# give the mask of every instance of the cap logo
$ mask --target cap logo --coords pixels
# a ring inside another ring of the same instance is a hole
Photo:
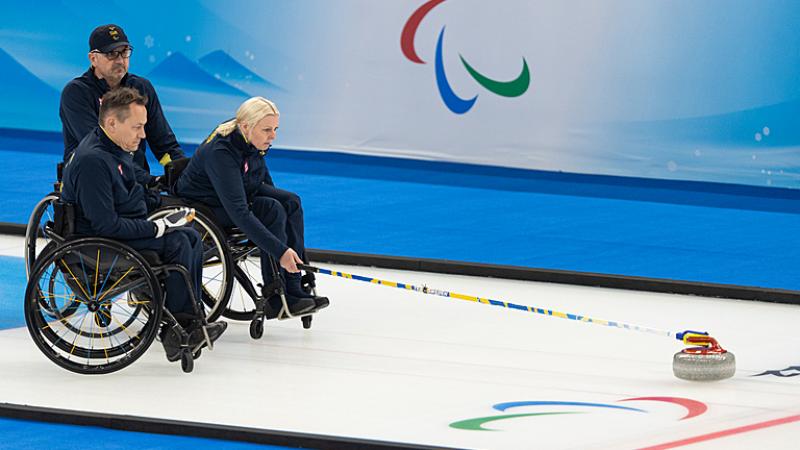
[[[115,40],[115,41],[120,39],[119,34],[115,27],[110,27],[109,30],[109,34],[111,38]]]

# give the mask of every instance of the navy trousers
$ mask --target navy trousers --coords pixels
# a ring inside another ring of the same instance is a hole
[[[136,250],[151,250],[157,253],[163,263],[172,264],[179,264],[186,268],[189,274],[196,300],[200,300],[201,291],[203,260],[203,247],[201,235],[191,227],[179,227],[171,230],[160,238],[153,238],[121,241]],[[195,315],[195,311],[183,277],[178,272],[170,272],[165,282],[166,288],[166,308],[173,313],[183,313]]]
[[[292,192],[279,189],[273,186],[266,185],[262,185],[259,190],[257,195],[271,198],[277,200],[282,206],[286,214],[286,229],[287,239],[286,243],[290,247],[305,261],[304,228],[304,216],[301,201],[298,195]]]
[[[292,245],[289,235],[288,217],[287,212],[279,200],[270,197],[262,196],[257,196],[252,199],[251,208],[252,212],[265,227],[270,232],[279,240],[287,245],[297,251]],[[265,249],[261,249],[260,253],[262,278],[265,285],[269,283],[273,280],[273,275],[270,263],[270,256],[274,257],[277,262],[282,255],[271,255]],[[235,225],[222,207],[212,208],[212,212],[218,224],[225,228],[235,227]],[[302,210],[299,217],[302,221]],[[294,237],[294,242],[297,243],[297,237]],[[300,229],[301,233],[303,229],[301,224]],[[303,242],[301,234],[300,241]]]

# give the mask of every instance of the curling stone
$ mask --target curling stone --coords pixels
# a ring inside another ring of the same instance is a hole
[[[735,372],[735,355],[722,348],[714,338],[707,335],[690,335],[683,339],[686,344],[696,344],[700,346],[686,348],[674,355],[673,362],[673,373],[678,378],[693,381],[717,381],[732,377]]]

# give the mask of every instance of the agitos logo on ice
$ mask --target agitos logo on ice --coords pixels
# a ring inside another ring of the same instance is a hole
[[[493,405],[493,409],[504,413],[510,409],[523,407],[534,408],[534,412],[509,414],[502,414],[461,420],[451,423],[450,427],[458,429],[478,431],[498,431],[494,429],[485,427],[487,423],[527,417],[576,414],[585,413],[591,410],[615,410],[639,413],[648,413],[643,409],[613,404],[567,401],[519,401],[517,402],[509,402]],[[684,420],[696,417],[705,413],[708,408],[705,403],[692,399],[677,397],[638,397],[619,400],[617,402],[660,402],[669,403],[681,406],[686,409],[686,413],[680,420]],[[537,409],[542,406],[547,407],[572,407],[578,410],[566,410],[560,409],[553,411],[542,411]]]
[[[530,76],[527,63],[524,57],[522,70],[518,77],[511,81],[497,81],[485,76],[472,67],[463,56],[459,54],[462,64],[476,82],[494,94],[506,97],[518,97],[527,91],[530,83]],[[445,27],[443,26],[439,34],[436,47],[435,62],[435,75],[438,89],[444,103],[453,113],[462,114],[470,110],[476,101],[478,96],[476,95],[470,99],[464,99],[455,94],[446,77],[443,61],[443,42]],[[435,7],[446,0],[430,0],[417,9],[409,18],[402,31],[401,38],[401,49],[406,58],[415,63],[426,64],[417,54],[414,45],[414,40],[418,27],[425,16]]]

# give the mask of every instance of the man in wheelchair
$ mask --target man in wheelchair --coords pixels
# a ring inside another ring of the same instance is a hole
[[[263,298],[269,299],[269,305],[275,312],[281,308],[268,288],[273,282],[273,264],[270,257],[279,263],[284,281],[287,306],[292,316],[309,314],[329,305],[328,298],[315,296],[303,289],[301,272],[297,264],[302,264],[305,258],[303,212],[299,197],[294,193],[278,189],[274,186],[263,158],[275,138],[279,120],[279,113],[274,103],[262,97],[253,97],[244,102],[237,111],[236,118],[219,125],[197,150],[176,182],[175,193],[179,197],[207,205],[220,226],[227,228],[236,227],[260,249]]]
[[[228,325],[221,321],[204,325],[202,309],[193,299],[199,299],[202,278],[203,248],[201,235],[192,228],[183,226],[193,219],[193,211],[187,208],[153,221],[147,220],[148,213],[146,189],[136,181],[136,169],[133,157],[145,135],[144,127],[147,121],[146,98],[134,89],[121,87],[103,95],[99,113],[99,125],[82,140],[65,167],[63,175],[62,202],[76,204],[75,234],[111,238],[139,251],[154,251],[163,263],[180,265],[187,271],[188,278],[177,272],[170,272],[165,281],[167,309],[180,327],[188,333],[190,348],[198,348],[219,338]],[[175,324],[168,321],[163,326],[160,334],[168,359],[173,362],[181,358],[181,336],[175,332]],[[186,291],[191,287],[193,295]]]

